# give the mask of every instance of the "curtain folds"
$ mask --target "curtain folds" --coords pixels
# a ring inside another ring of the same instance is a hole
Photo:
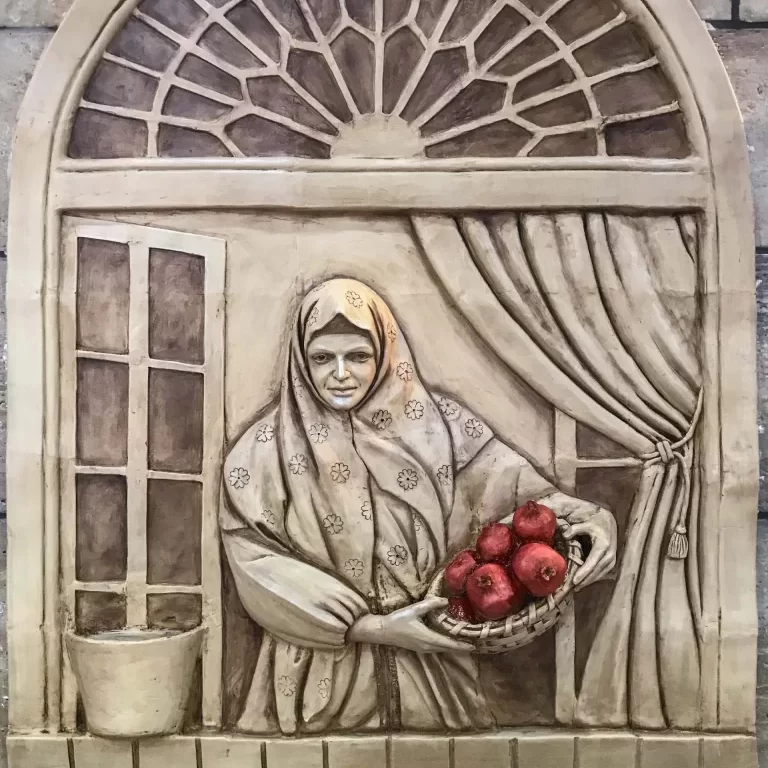
[[[630,216],[596,213],[501,214],[481,217],[426,216],[413,218],[414,234],[436,278],[466,320],[505,364],[560,410],[611,438],[644,462],[644,472],[631,510],[625,546],[612,599],[590,651],[577,704],[577,721],[583,725],[646,728],[696,728],[698,719],[700,601],[696,533],[687,528],[697,522],[698,491],[690,476],[695,456],[695,430],[701,410],[701,371],[697,353],[696,220],[687,216]]]

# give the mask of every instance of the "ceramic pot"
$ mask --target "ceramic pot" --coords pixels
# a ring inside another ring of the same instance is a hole
[[[196,663],[200,656],[205,629],[199,627],[187,632],[180,632],[134,628],[82,636],[70,633],[66,637],[66,645],[82,698],[89,732],[99,736],[130,738],[177,733],[182,728]]]

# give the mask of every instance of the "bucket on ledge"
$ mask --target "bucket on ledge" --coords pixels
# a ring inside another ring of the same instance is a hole
[[[205,627],[198,627],[190,631],[154,630],[143,628],[131,628],[88,635],[66,634],[66,645],[83,702],[89,732],[95,735],[118,738],[134,738],[178,733],[184,721],[196,663],[200,656]]]

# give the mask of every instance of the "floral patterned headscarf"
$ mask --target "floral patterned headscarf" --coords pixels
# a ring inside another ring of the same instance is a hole
[[[349,579],[365,593],[371,594],[377,505],[386,504],[388,498],[404,503],[420,517],[431,534],[435,557],[442,559],[446,549],[445,521],[453,504],[454,459],[450,436],[437,405],[419,378],[408,344],[388,306],[371,288],[352,279],[331,279],[305,296],[292,331],[291,345],[276,424],[282,472],[289,502],[284,527],[294,547],[311,560]],[[334,411],[316,392],[308,370],[307,350],[312,338],[340,316],[373,341],[378,369],[373,383],[363,402],[351,412]],[[409,578],[421,582],[417,568]]]

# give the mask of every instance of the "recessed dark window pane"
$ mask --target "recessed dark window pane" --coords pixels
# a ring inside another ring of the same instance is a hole
[[[169,250],[151,249],[149,259],[149,338],[150,354],[151,358],[193,363],[204,363],[205,260],[201,257]]]
[[[201,583],[201,534],[202,512],[202,484],[195,482],[149,479],[148,485],[147,530],[147,578],[149,584],[173,584],[196,585]]]
[[[128,353],[130,257],[128,244],[84,238],[79,238],[78,243],[77,288],[77,348],[84,350],[117,353]]]
[[[584,424],[577,422],[576,433],[577,456],[580,458],[593,459],[626,458],[631,456],[630,451]]]
[[[80,581],[122,581],[126,578],[127,552],[126,478],[122,476],[112,475],[78,475],[76,479],[76,578]]]
[[[176,472],[199,473],[202,469],[203,441],[203,407],[204,403],[203,378],[202,374],[150,368],[149,375],[149,438],[148,445],[150,469]]]
[[[631,508],[643,474],[643,467],[611,468],[600,467],[596,468],[578,468],[576,475],[576,497],[597,503],[611,511],[617,523],[618,535],[618,561],[621,562],[628,533]],[[575,613],[579,618],[576,624],[575,657],[575,668],[577,691],[581,685],[586,664],[595,638],[612,598],[616,583],[615,579],[606,579],[575,595]]]
[[[79,464],[103,466],[125,466],[127,462],[127,429],[129,370],[127,364],[99,360],[79,359],[77,365],[76,453]]]
[[[104,113],[81,107],[76,113],[72,130],[68,152],[70,157],[79,159],[84,158],[106,159],[124,157],[143,157],[147,150],[148,130],[146,121]]]
[[[153,594],[147,596],[147,622],[149,628],[154,629],[190,630],[200,625],[202,620],[202,600],[200,594],[177,594]]]
[[[78,591],[76,595],[75,608],[76,630],[78,634],[92,634],[98,632],[115,630],[124,628],[127,622],[126,613],[126,595],[111,593]]]

